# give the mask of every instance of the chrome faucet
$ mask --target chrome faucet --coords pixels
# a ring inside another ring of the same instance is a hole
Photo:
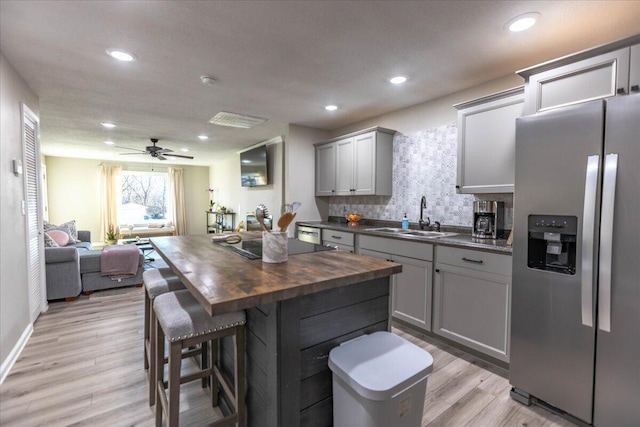
[[[419,226],[421,230],[424,229],[425,226],[429,226],[430,224],[430,219],[428,216],[425,222],[423,219],[423,210],[426,209],[426,199],[424,195],[423,195],[420,202],[420,213]]]

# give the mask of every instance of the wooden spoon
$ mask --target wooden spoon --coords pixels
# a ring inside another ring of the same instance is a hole
[[[296,213],[289,212],[285,212],[280,218],[278,221],[278,225],[280,228],[280,232],[285,232],[290,223],[292,222],[296,215]]]

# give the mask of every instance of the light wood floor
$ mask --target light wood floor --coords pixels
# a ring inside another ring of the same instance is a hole
[[[34,333],[0,389],[0,426],[154,426],[154,413],[147,400],[147,380],[143,365],[142,336],[143,288],[125,288],[94,293],[89,297],[83,296],[73,303],[59,302],[50,304],[49,311],[41,315],[34,327]],[[427,342],[419,334],[404,328],[393,328],[395,332],[430,352],[434,359],[434,370],[428,381],[423,426],[528,426],[574,426],[568,422],[540,408],[526,407],[510,399],[508,381],[504,371],[435,341]],[[210,407],[210,399],[197,381],[183,386],[181,394],[181,423],[185,426],[202,426],[220,417],[218,410]]]

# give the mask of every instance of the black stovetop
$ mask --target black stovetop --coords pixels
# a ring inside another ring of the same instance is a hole
[[[262,239],[252,239],[250,240],[243,240],[237,243],[219,242],[214,242],[216,245],[249,259],[262,259]],[[301,241],[294,238],[288,238],[288,255],[294,255],[315,252],[333,250],[336,248]]]

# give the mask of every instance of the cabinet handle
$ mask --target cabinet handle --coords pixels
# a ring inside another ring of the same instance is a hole
[[[440,270],[438,269],[435,270],[436,273],[440,273]]]
[[[339,236],[332,235],[331,237],[336,239],[340,239],[343,237]]]
[[[473,263],[478,264],[483,264],[483,260],[477,260],[469,259],[465,257],[463,257],[462,260],[464,261]]]
[[[624,88],[618,88],[616,93],[619,95],[624,95],[626,92]]]
[[[637,85],[632,85],[630,89],[631,90],[629,91],[636,92],[640,91],[640,86],[636,84]]]

